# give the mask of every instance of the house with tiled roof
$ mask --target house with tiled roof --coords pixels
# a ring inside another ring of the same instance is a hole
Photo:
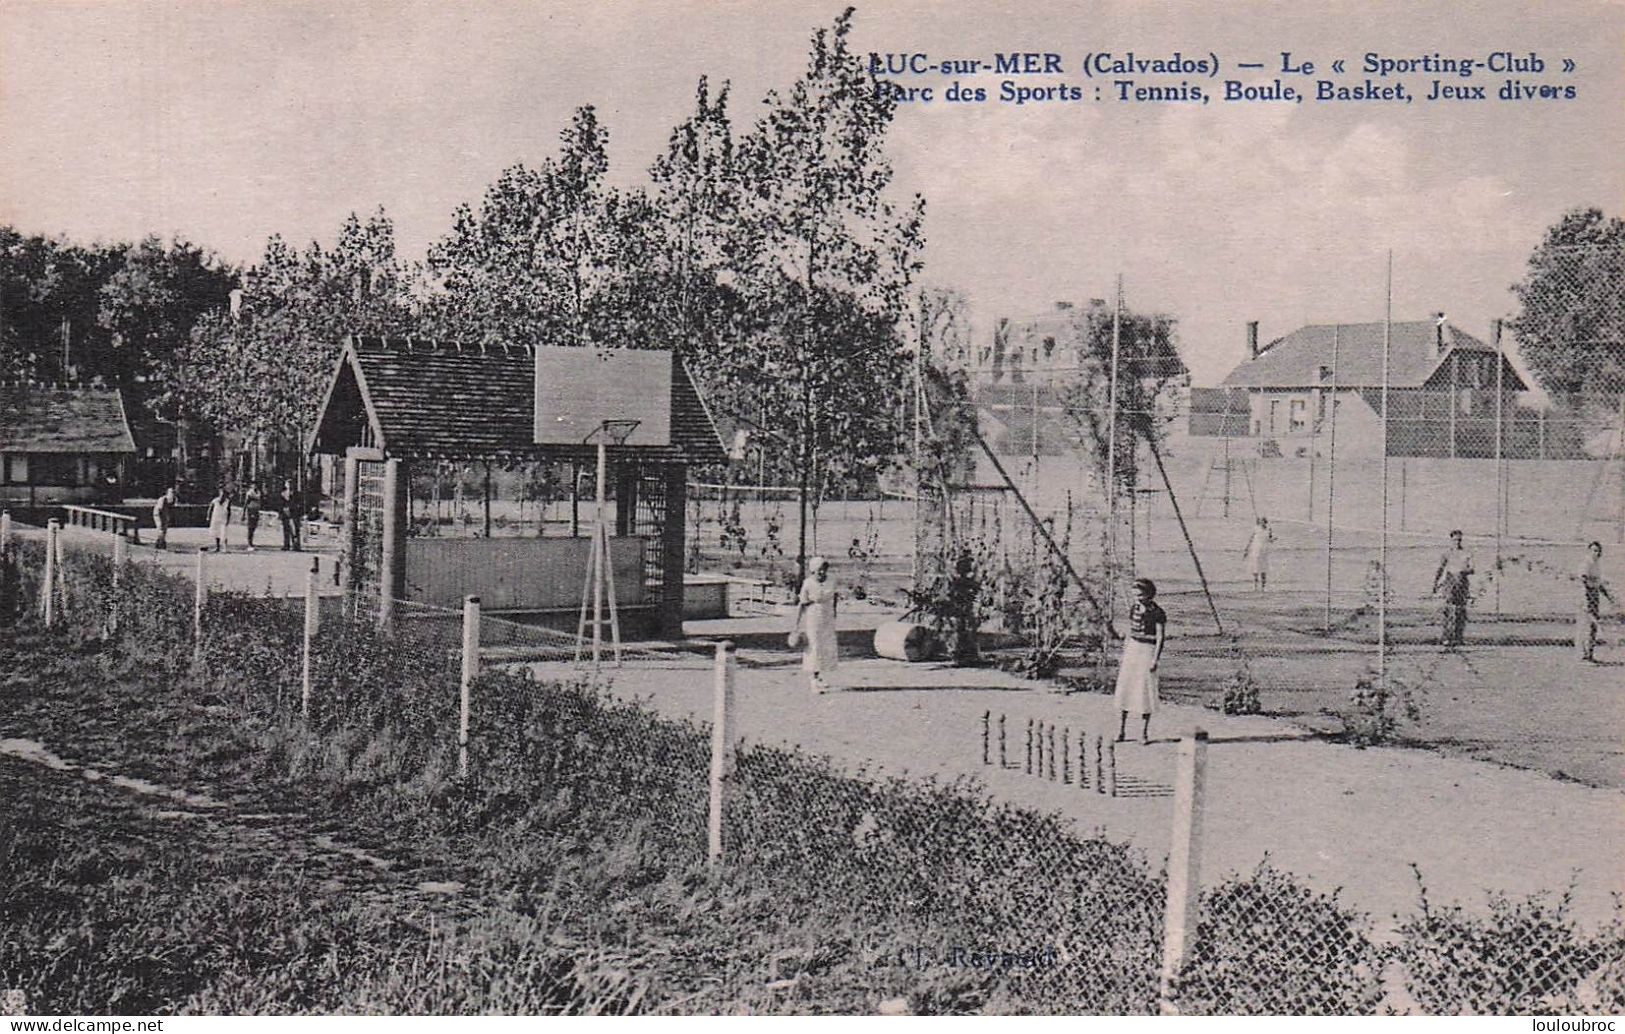
[[[1252,439],[1262,456],[1306,456],[1325,452],[1332,413],[1336,414],[1339,455],[1380,454],[1385,437],[1392,456],[1486,457],[1495,455],[1498,420],[1505,436],[1519,410],[1516,398],[1530,387],[1515,365],[1492,345],[1462,330],[1441,315],[1421,321],[1307,325],[1259,346],[1257,322],[1248,324],[1248,358],[1228,374],[1218,388],[1193,391],[1191,434]],[[1386,437],[1382,421],[1384,380],[1388,388]]]
[[[100,501],[118,497],[137,452],[121,392],[109,388],[18,383],[0,385],[0,504],[35,505]]]

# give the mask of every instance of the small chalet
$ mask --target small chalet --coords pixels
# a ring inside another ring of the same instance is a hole
[[[623,626],[636,634],[680,634],[683,611],[687,468],[726,461],[723,445],[703,399],[680,359],[668,351],[503,345],[462,345],[406,340],[360,339],[349,342],[335,366],[311,441],[311,452],[344,459],[345,542],[376,555],[356,555],[345,565],[347,586],[394,598],[456,608],[467,595],[479,595],[486,610],[524,621],[573,627],[589,556],[589,528],[572,526],[569,536],[518,535],[463,538],[413,534],[409,488],[413,472],[451,461],[515,468],[528,463],[566,467],[572,498],[595,468],[597,433],[605,421],[627,425],[608,448],[609,474],[605,480],[615,519],[609,553]]]
[[[1383,439],[1382,400],[1385,325],[1381,322],[1305,326],[1260,348],[1256,322],[1248,324],[1248,359],[1229,373],[1218,389],[1198,389],[1192,393],[1191,434],[1257,440],[1261,456],[1302,456],[1322,453],[1332,407],[1336,408],[1338,455],[1380,454]],[[1528,420],[1515,399],[1530,388],[1515,366],[1492,346],[1449,323],[1441,314],[1432,320],[1390,323],[1387,368],[1388,404],[1387,450],[1391,456],[1493,457],[1499,420],[1505,448],[1509,449],[1514,425]]]
[[[120,392],[108,388],[27,384],[0,384],[0,504],[34,505],[94,502],[121,498],[136,455],[136,446]]]

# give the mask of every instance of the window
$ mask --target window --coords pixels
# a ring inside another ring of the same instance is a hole
[[[1307,429],[1307,402],[1303,399],[1296,398],[1290,400],[1289,419],[1289,431],[1298,432]]]
[[[28,456],[21,454],[12,454],[4,456],[4,464],[0,466],[0,480],[12,484],[26,484],[29,480],[29,473]]]
[[[1268,423],[1268,433],[1274,434],[1278,433],[1280,400],[1272,400],[1269,402]]]

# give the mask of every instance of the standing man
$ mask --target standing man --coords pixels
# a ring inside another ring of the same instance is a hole
[[[278,508],[283,538],[282,551],[300,551],[299,523],[302,517],[299,503],[291,480],[284,480],[284,486],[278,497]]]
[[[1574,577],[1582,586],[1581,606],[1577,616],[1575,639],[1576,648],[1582,660],[1594,663],[1597,638],[1601,599],[1606,596],[1617,608],[1618,602],[1612,595],[1602,577],[1600,563],[1603,550],[1599,541],[1592,541]]]
[[[255,551],[254,538],[259,523],[262,498],[257,485],[251,482],[246,491],[243,504],[246,527],[247,551]]]
[[[152,511],[154,526],[156,530],[155,548],[167,550],[167,533],[170,527],[176,502],[176,489],[171,486],[163,492],[155,503]]]
[[[1434,577],[1432,591],[1438,593],[1442,584],[1444,588],[1443,623],[1441,645],[1445,647],[1460,646],[1464,641],[1467,608],[1470,597],[1470,577],[1474,572],[1473,557],[1463,546],[1463,534],[1459,529],[1450,532],[1451,545],[1442,555]]]

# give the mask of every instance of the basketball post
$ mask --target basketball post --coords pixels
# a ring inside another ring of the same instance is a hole
[[[608,546],[609,537],[607,507],[607,447],[612,440],[616,445],[623,445],[641,421],[635,420],[603,420],[597,429],[587,435],[585,441],[597,444],[596,516],[578,624],[576,659],[579,663],[586,639],[589,608],[592,613],[592,661],[595,670],[600,666],[605,618],[606,596],[613,651],[616,665],[621,665],[621,644],[613,569]]]

